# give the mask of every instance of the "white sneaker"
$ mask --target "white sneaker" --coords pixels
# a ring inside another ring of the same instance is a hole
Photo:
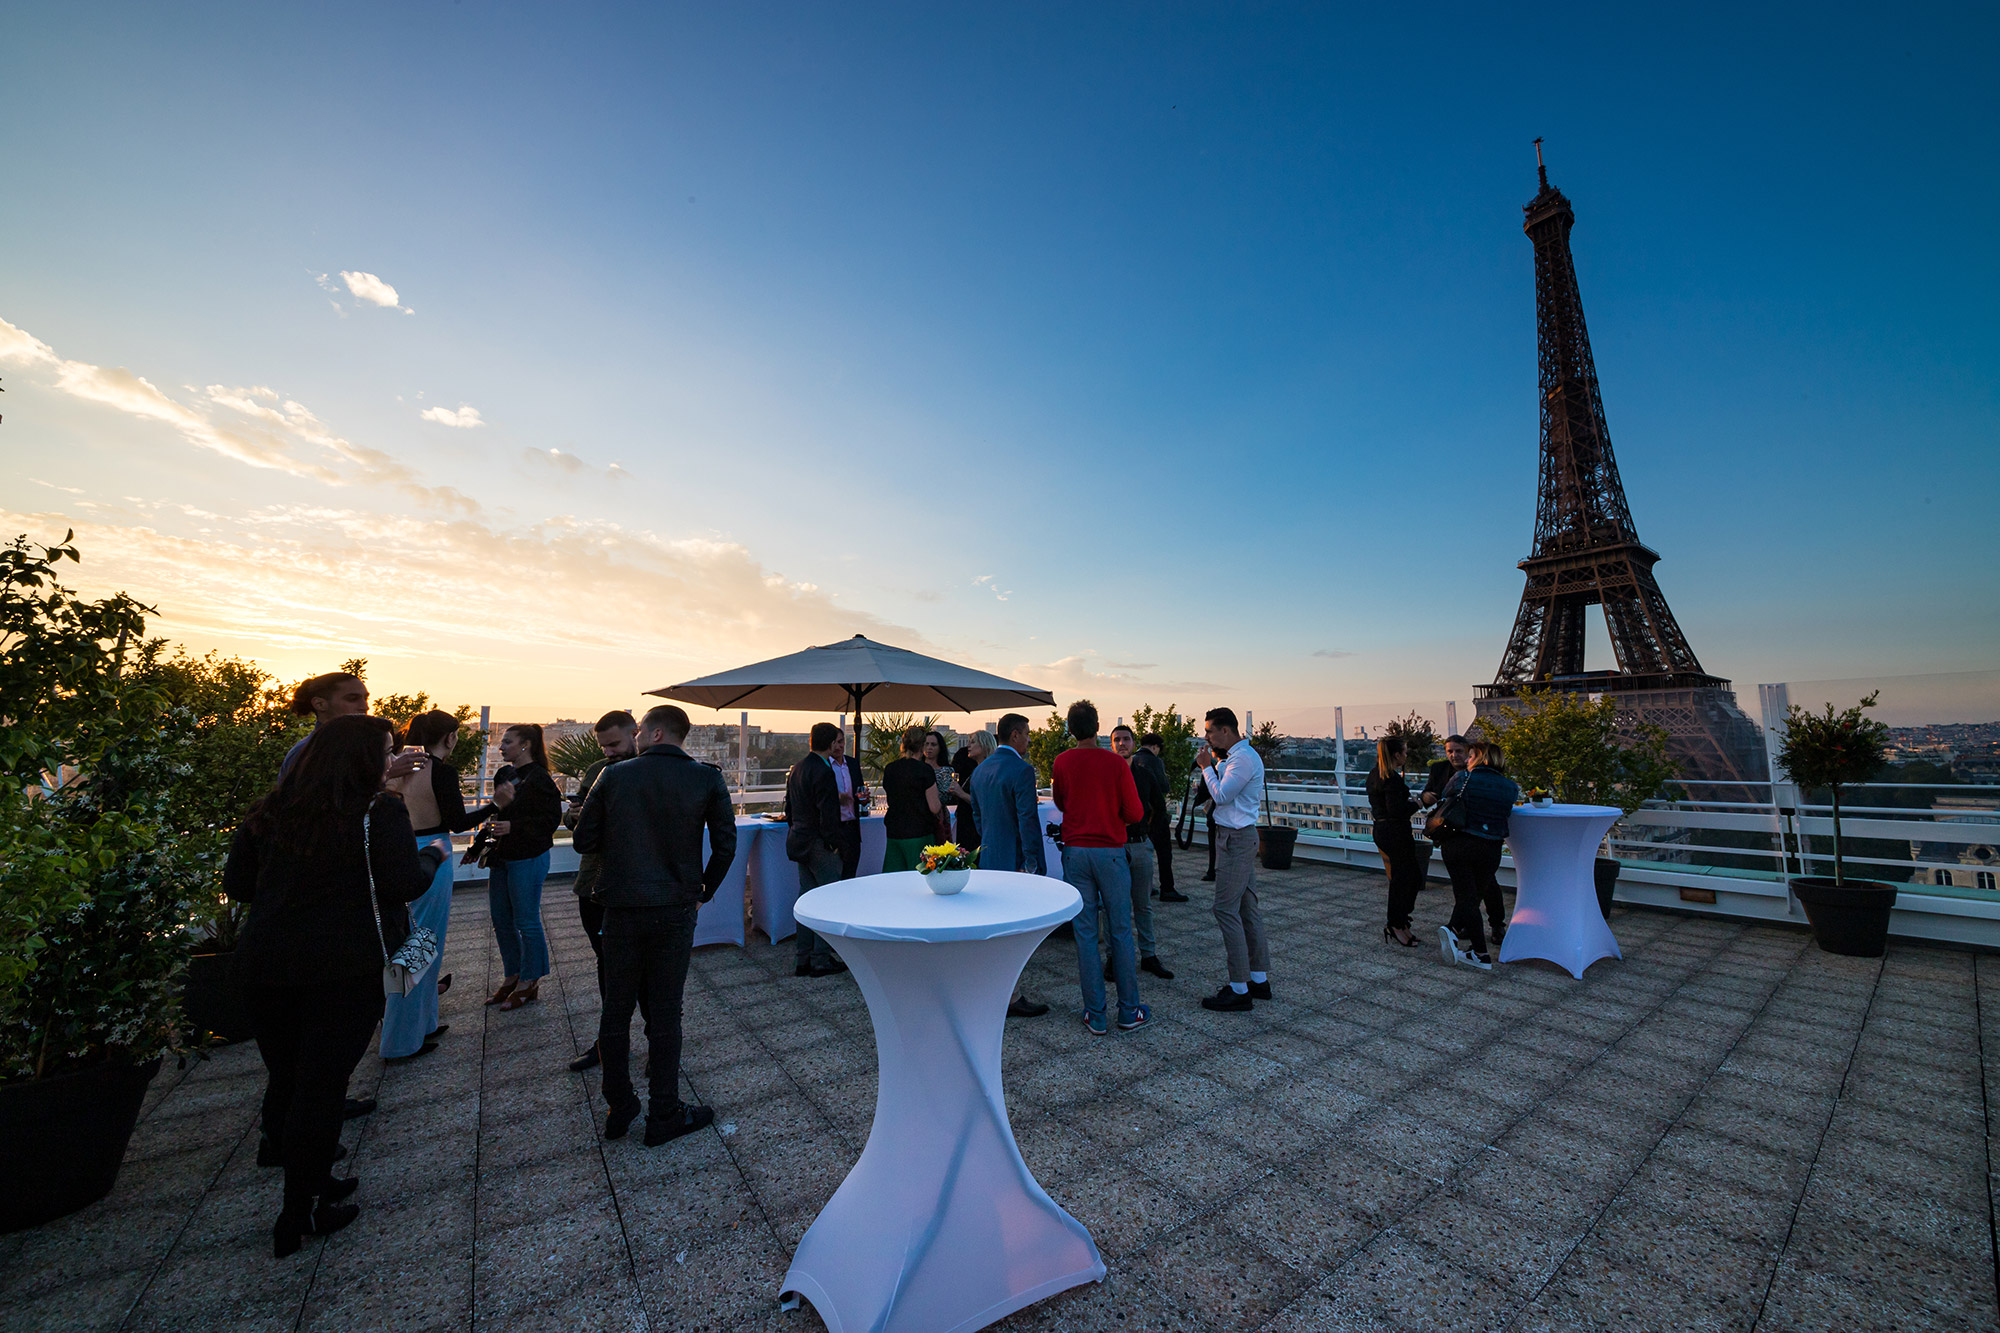
[[[1444,959],[1448,963],[1454,963],[1458,961],[1458,956],[1460,952],[1459,943],[1454,933],[1448,925],[1440,925],[1439,930],[1439,940]]]
[[[1456,962],[1489,972],[1492,970],[1492,963],[1483,959],[1477,954],[1469,950],[1458,951]]]

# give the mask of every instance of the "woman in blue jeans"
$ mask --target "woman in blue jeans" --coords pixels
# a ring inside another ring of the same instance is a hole
[[[542,888],[549,868],[553,833],[561,823],[562,797],[548,771],[541,727],[537,724],[516,724],[505,729],[500,746],[502,757],[515,769],[510,795],[496,784],[495,801],[504,816],[488,825],[496,838],[489,861],[489,903],[492,923],[505,971],[503,982],[487,1003],[510,1011],[537,1000],[539,980],[549,972],[548,950],[540,912]]]

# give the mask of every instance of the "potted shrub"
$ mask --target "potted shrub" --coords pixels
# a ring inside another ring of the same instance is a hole
[[[1526,792],[1543,789],[1560,803],[1615,806],[1627,817],[1648,800],[1660,797],[1678,771],[1667,752],[1670,737],[1664,728],[1647,722],[1626,726],[1611,695],[1597,697],[1553,690],[1523,691],[1520,703],[1502,705],[1479,721],[1482,734],[1502,745],[1508,773]],[[1602,912],[1608,917],[1621,864],[1609,852],[1609,833],[1594,863],[1594,885]]]
[[[165,815],[165,791],[182,767],[176,715],[161,693],[132,672],[146,609],[123,595],[87,603],[54,581],[56,563],[79,558],[71,545],[33,548],[21,537],[0,552],[0,714],[9,724],[0,730],[0,860],[6,911],[0,914],[0,1232],[37,1224],[87,1205],[111,1190],[147,1087],[180,1024],[179,979],[200,865],[174,838]]]
[[[1832,823],[1833,877],[1801,876],[1791,879],[1791,888],[1803,907],[1820,947],[1829,953],[1878,958],[1885,952],[1888,922],[1898,891],[1892,884],[1844,876],[1840,806],[1842,786],[1869,780],[1884,763],[1888,727],[1864,716],[1864,710],[1875,707],[1880,693],[1872,693],[1838,714],[1829,702],[1820,714],[1792,704],[1787,711],[1786,734],[1777,759],[1792,782],[1803,789],[1829,791]]]
[[[1297,835],[1296,827],[1276,824],[1271,821],[1268,774],[1269,768],[1283,748],[1285,738],[1279,734],[1274,722],[1267,721],[1257,725],[1247,740],[1264,763],[1264,776],[1261,804],[1262,817],[1258,827],[1260,864],[1266,869],[1281,870],[1291,868]]]

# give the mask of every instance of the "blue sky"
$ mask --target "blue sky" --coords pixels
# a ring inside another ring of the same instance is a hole
[[[1614,442],[1642,537],[1663,554],[1658,577],[1708,669],[1754,682],[1975,669],[2000,660],[1993,517],[2000,424],[1994,17],[1973,7],[1622,12],[1474,7],[1409,17],[1287,6],[499,6],[467,4],[301,9],[52,6],[13,17],[0,56],[0,246],[0,507],[11,530],[84,538],[86,576],[157,602],[172,636],[257,657],[288,676],[365,652],[382,684],[578,717],[667,682],[862,630],[1108,704],[1233,702],[1299,730],[1325,730],[1330,704],[1468,699],[1499,661],[1532,531],[1536,436],[1532,253],[1519,227],[1538,134],[1579,218],[1573,240]]]

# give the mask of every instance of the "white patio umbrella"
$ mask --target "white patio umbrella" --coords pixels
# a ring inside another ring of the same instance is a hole
[[[850,639],[646,692],[651,695],[714,708],[752,708],[785,711],[850,711],[854,717],[854,754],[861,753],[861,714],[865,705],[882,712],[970,712],[1032,704],[1054,706],[1051,692],[854,635]]]

